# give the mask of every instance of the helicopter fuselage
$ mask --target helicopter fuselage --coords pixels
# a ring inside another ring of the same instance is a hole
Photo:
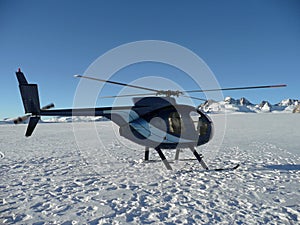
[[[141,98],[133,98],[134,106],[127,106],[96,108],[72,109],[39,110],[38,116],[104,116],[118,125],[120,135],[136,143],[144,146],[153,148],[158,147],[162,149],[171,149],[192,147],[202,145],[208,142],[213,137],[213,124],[210,118],[200,110],[189,105],[177,104],[174,98],[170,97],[145,97]]]
[[[213,130],[213,124],[210,118],[201,111],[196,109],[193,106],[176,104],[175,98],[170,97],[146,97],[142,98],[133,98],[134,104],[125,121],[124,125],[120,124],[120,130],[119,128],[120,135],[132,141],[141,145],[154,148],[158,147],[162,149],[168,149],[183,148],[202,145],[208,142],[212,138]],[[114,119],[116,113],[112,113],[111,120],[117,122]]]

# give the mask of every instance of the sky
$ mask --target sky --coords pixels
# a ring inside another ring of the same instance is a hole
[[[263,100],[267,100],[274,104],[285,98],[299,99],[300,67],[300,2],[296,0],[266,0],[224,1],[218,0],[208,1],[132,1],[90,1],[56,0],[50,1],[18,0],[0,0],[0,108],[0,119],[23,115],[23,108],[15,75],[15,71],[20,67],[29,81],[39,85],[40,100],[43,106],[53,101],[57,108],[67,108],[72,107],[74,95],[79,80],[74,78],[73,74],[83,74],[92,62],[111,49],[130,42],[146,40],[161,40],[175,43],[191,50],[204,60],[214,74],[221,87],[247,86],[273,84],[287,84],[288,88],[278,89],[239,91],[223,92],[224,96],[231,96],[236,98],[245,97],[255,104]],[[145,64],[147,65],[129,68],[127,76],[113,76],[113,79],[122,82],[131,82],[144,74],[151,75],[170,76],[174,69],[169,69],[164,66]],[[106,94],[117,94],[118,88],[107,85]],[[194,88],[186,82],[184,89]],[[196,97],[204,97],[200,94],[195,94]],[[185,83],[181,79],[177,82]]]

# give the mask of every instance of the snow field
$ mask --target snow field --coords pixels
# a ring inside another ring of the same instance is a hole
[[[25,125],[16,126],[8,125],[0,126],[0,149],[4,157],[0,158],[0,223],[7,224],[178,224],[298,224],[300,220],[300,188],[299,115],[291,114],[245,114],[228,116],[226,134],[220,149],[217,140],[212,140],[209,146],[200,146],[198,151],[203,153],[209,167],[216,168],[241,162],[241,167],[235,171],[217,172],[205,172],[195,160],[174,162],[175,151],[164,151],[172,161],[173,171],[167,171],[155,152],[151,150],[150,155],[151,163],[143,162],[144,149],[116,135],[117,128],[109,122],[87,123],[65,124],[39,124],[32,138],[24,138]],[[182,150],[180,159],[193,158],[192,154],[187,150]],[[212,117],[215,122],[221,118],[217,115]],[[99,135],[100,139],[94,139]]]

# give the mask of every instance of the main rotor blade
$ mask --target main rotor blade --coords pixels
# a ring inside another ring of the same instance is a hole
[[[203,101],[207,101],[207,99],[206,99],[195,97],[184,95],[179,96],[182,97],[194,99]]]
[[[282,84],[278,85],[272,85],[256,86],[239,87],[227,88],[213,89],[201,90],[197,90],[183,91],[187,93],[200,92],[205,92],[216,91],[220,91],[237,90],[253,89],[270,88],[276,88],[285,87],[288,85]]]
[[[109,83],[118,85],[130,87],[140,89],[150,91],[157,92],[160,91],[155,89],[143,87],[135,85],[127,84],[119,82],[114,81],[106,80],[101,79],[87,76],[78,75],[74,75],[74,77],[83,78],[97,81]]]
[[[99,97],[100,99],[107,98],[111,98],[126,97],[132,97],[143,96],[156,95],[156,93],[147,93],[143,94],[130,94],[122,95],[108,96],[103,96]]]

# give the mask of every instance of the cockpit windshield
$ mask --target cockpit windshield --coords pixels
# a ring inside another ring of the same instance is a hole
[[[157,120],[157,124],[153,122],[153,118],[151,124],[158,128],[162,130],[161,128],[162,122],[166,127],[166,131],[171,134],[177,136],[191,140],[198,140],[199,136],[205,139],[207,135],[210,135],[211,129],[211,123],[209,119],[204,115],[190,108],[182,108],[178,107],[176,111],[174,108],[167,108],[159,111],[157,115],[162,120]]]

